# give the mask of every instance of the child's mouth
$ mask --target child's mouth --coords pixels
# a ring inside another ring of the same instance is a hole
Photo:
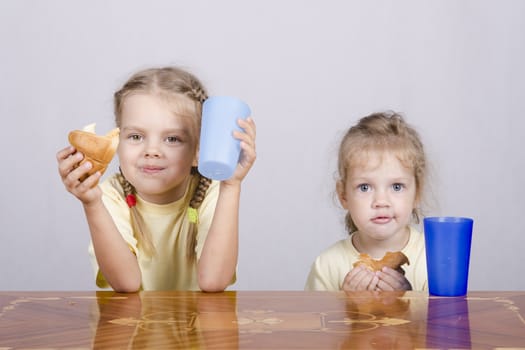
[[[142,171],[147,174],[155,174],[163,170],[163,168],[161,167],[149,166],[147,166],[142,168]]]
[[[376,223],[377,224],[385,224],[391,221],[392,218],[388,216],[380,216],[372,218],[372,222]]]

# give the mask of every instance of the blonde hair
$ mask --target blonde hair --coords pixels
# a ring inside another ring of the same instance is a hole
[[[338,154],[338,177],[337,184],[338,192],[344,188],[345,183],[349,169],[366,164],[368,153],[376,151],[385,152],[393,152],[401,162],[403,166],[413,171],[416,185],[416,200],[420,201],[422,197],[427,175],[427,165],[424,147],[416,130],[406,123],[401,115],[394,112],[384,112],[369,115],[360,119],[357,124],[349,129],[341,141]],[[345,223],[348,233],[355,232],[357,228],[351,217],[351,213],[347,213]],[[419,223],[421,214],[419,207],[414,209],[412,213],[415,223]]]
[[[181,114],[188,117],[192,121],[191,136],[193,138],[195,147],[197,147],[200,135],[202,105],[207,97],[206,90],[200,81],[192,74],[179,68],[173,67],[165,67],[161,68],[152,68],[140,71],[134,74],[119,90],[114,93],[114,108],[115,120],[117,127],[121,127],[122,110],[123,104],[127,97],[135,93],[147,93],[161,97],[170,105]],[[136,206],[131,206],[130,210],[132,226],[137,243],[146,256],[154,256],[156,251],[152,241],[152,236]],[[198,173],[197,169],[193,168],[191,172],[192,180],[189,185],[197,181],[194,192],[187,206],[196,210],[199,208],[212,181]],[[187,241],[186,254],[189,262],[196,261],[197,223],[189,221],[189,236]],[[129,194],[136,195],[136,190],[121,172],[119,176],[119,180],[122,186],[125,199]],[[190,103],[185,103],[189,99]],[[185,215],[186,220],[189,216]]]

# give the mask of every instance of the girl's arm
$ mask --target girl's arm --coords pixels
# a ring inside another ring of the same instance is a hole
[[[110,214],[101,199],[89,204],[84,204],[84,209],[91,235],[92,242],[95,254],[100,271],[106,280],[113,289],[118,292],[133,292],[138,291],[141,285],[141,274],[137,259],[119,232]]]
[[[137,260],[118,231],[109,213],[102,202],[102,192],[97,185],[101,175],[99,171],[81,182],[78,179],[88,172],[92,165],[88,161],[81,166],[77,165],[83,158],[82,154],[76,151],[73,147],[69,146],[59,151],[56,156],[60,175],[65,188],[82,202],[89,227],[97,261],[101,272],[114,290],[120,292],[126,292],[137,291],[141,284],[141,275]]]
[[[201,290],[211,292],[222,291],[231,283],[237,266],[238,250],[238,218],[240,191],[240,185],[229,187],[223,183],[221,183],[214,216],[199,259],[198,266],[198,282]]]
[[[244,132],[234,132],[234,136],[241,141],[241,156],[235,172],[231,179],[221,182],[218,198],[214,215],[198,264],[198,279],[199,287],[204,291],[222,291],[231,283],[236,269],[238,256],[238,226],[241,183],[255,161],[256,157],[255,146],[255,140],[256,130],[254,121],[249,117],[246,121],[241,119],[237,122]]]

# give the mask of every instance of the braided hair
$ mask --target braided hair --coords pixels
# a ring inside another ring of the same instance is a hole
[[[121,127],[122,110],[125,99],[133,93],[140,92],[156,94],[176,103],[179,96],[185,96],[195,103],[186,113],[192,116],[193,122],[192,136],[198,141],[200,134],[202,107],[203,102],[207,99],[207,93],[201,82],[192,74],[182,69],[175,67],[163,67],[161,68],[151,68],[135,73],[114,95],[114,110],[116,126]],[[152,235],[134,203],[130,204],[129,199],[136,195],[136,189],[125,177],[121,171],[118,178],[124,192],[124,197],[130,207],[131,223],[137,242],[146,256],[153,256],[156,252],[152,239]],[[188,204],[187,210],[193,210],[197,212],[205,197],[207,191],[211,183],[211,179],[206,178],[199,173],[195,166],[191,172],[192,179],[191,183],[197,182],[194,192]],[[189,228],[186,251],[186,257],[189,262],[195,262],[198,227],[197,220],[190,220],[186,214],[185,219],[189,221]]]

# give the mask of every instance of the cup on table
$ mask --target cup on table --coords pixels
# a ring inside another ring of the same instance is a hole
[[[470,257],[473,223],[473,219],[461,217],[428,217],[424,219],[424,230],[426,253],[429,292],[431,295],[442,296],[464,296],[467,292],[468,276]]]
[[[242,131],[237,122],[238,119],[246,119],[251,113],[249,106],[238,98],[229,96],[211,96],[203,102],[199,154],[198,169],[201,174],[209,178],[216,180],[225,180],[230,178],[233,174],[239,161],[240,149],[240,141],[232,136],[234,130]]]

